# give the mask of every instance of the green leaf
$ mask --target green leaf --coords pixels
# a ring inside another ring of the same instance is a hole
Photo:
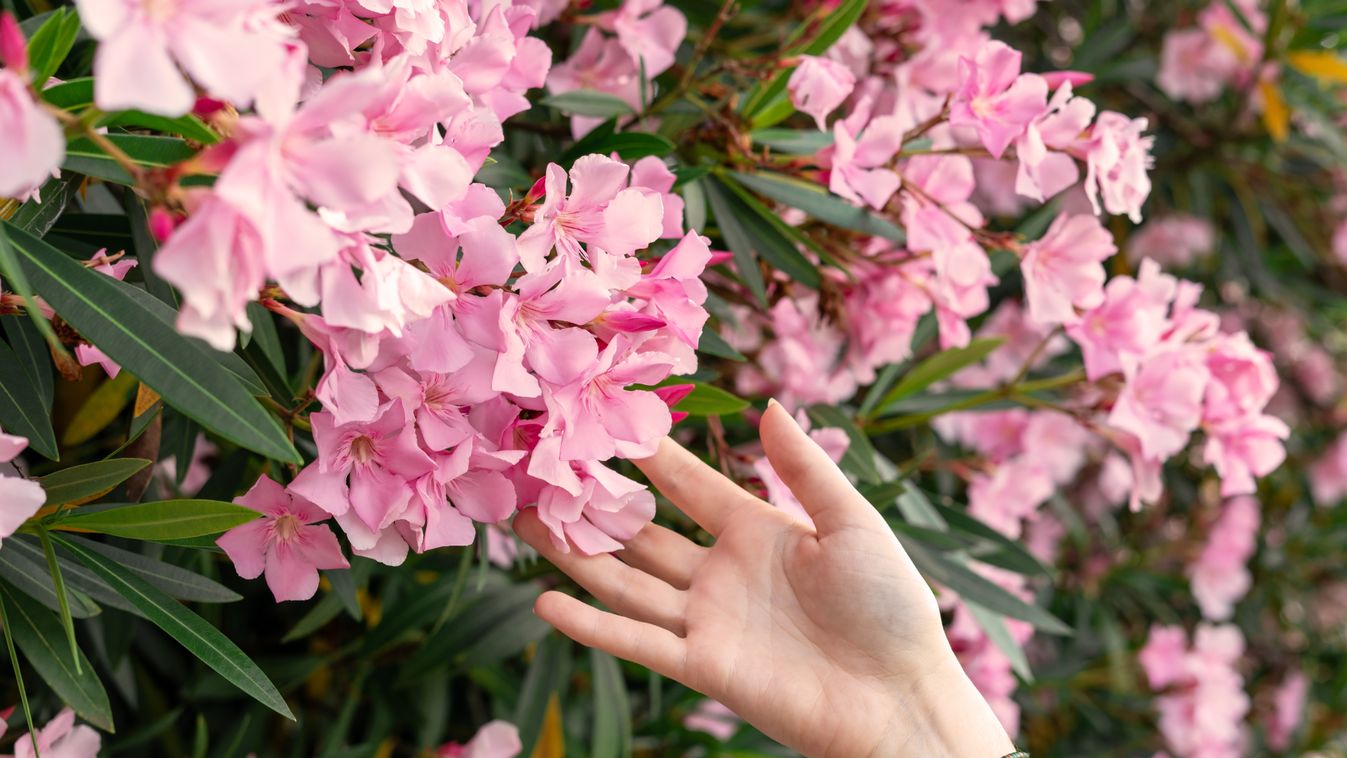
[[[42,400],[42,408],[50,414],[54,398],[54,383],[52,362],[45,342],[35,326],[29,319],[12,317],[0,319],[5,335],[24,369],[28,373]]]
[[[179,540],[218,534],[255,519],[260,515],[257,511],[236,504],[219,501],[184,499],[114,506],[91,512],[75,512],[52,527],[63,530],[83,530],[134,539],[156,541]]]
[[[40,549],[34,545],[26,544],[19,534],[6,539],[4,546],[0,548],[0,577],[53,611],[59,611],[60,603],[45,565]],[[76,618],[88,618],[98,615],[101,609],[81,593],[70,591],[68,595],[71,615]]]
[[[695,388],[675,406],[675,410],[682,411],[694,416],[718,416],[739,413],[750,406],[748,401],[716,386],[692,380]],[[668,383],[673,384],[690,383],[676,377]]]
[[[931,505],[951,529],[975,537],[984,543],[988,548],[976,548],[969,553],[971,558],[1021,574],[1051,576],[1051,572],[1018,542],[1007,537],[964,511],[935,503]]]
[[[579,157],[589,154],[607,154],[615,152],[624,160],[631,161],[650,155],[663,156],[673,152],[675,145],[663,136],[640,132],[616,132],[616,122],[610,119],[592,130],[566,150],[557,162],[564,166],[569,166]]]
[[[151,463],[148,459],[122,458],[94,462],[75,466],[55,472],[37,480],[47,494],[46,505],[81,505],[103,496]]]
[[[833,144],[834,138],[832,134],[814,129],[803,130],[783,128],[765,128],[753,130],[749,135],[754,143],[767,146],[788,154],[803,155],[813,155]]]
[[[7,614],[16,644],[47,685],[82,718],[100,729],[110,732],[115,731],[108,695],[83,651],[75,650],[79,662],[72,660],[70,653],[59,649],[57,642],[63,635],[61,622],[39,604],[6,584],[0,583],[0,591],[4,594]]]
[[[876,464],[878,454],[868,438],[842,409],[836,406],[819,404],[811,407],[806,412],[815,425],[823,427],[834,427],[842,429],[848,436],[849,444],[839,464],[842,469],[857,476],[863,482],[877,484],[882,482],[883,478]]]
[[[631,712],[624,679],[617,660],[608,654],[596,649],[590,649],[590,655],[593,684],[594,715],[590,741],[590,758],[623,758],[631,754],[632,731]]]
[[[193,157],[197,151],[180,138],[164,136],[125,134],[110,134],[105,137],[130,158],[136,165],[149,168],[166,168]],[[68,144],[62,168],[71,171],[118,184],[132,185],[135,181],[120,164],[88,138],[81,137],[71,140]]]
[[[978,363],[1004,342],[1004,338],[973,339],[966,347],[948,349],[936,354],[918,364],[905,374],[902,378],[884,397],[876,406],[871,417],[880,415],[895,402],[914,394],[968,366]]]
[[[547,97],[538,101],[543,105],[553,108],[569,115],[573,115],[606,119],[634,114],[632,107],[619,97],[608,93],[591,90],[577,90]]]
[[[722,185],[729,190],[737,204],[739,226],[748,233],[751,243],[759,256],[777,269],[804,286],[816,289],[821,285],[821,277],[816,267],[800,252],[797,242],[800,236],[797,230],[785,224],[775,212],[764,206],[739,184],[722,177]],[[722,219],[717,215],[718,224]]]
[[[512,721],[518,728],[523,749],[519,755],[531,756],[542,735],[549,702],[564,695],[567,687],[571,665],[570,641],[558,634],[551,634],[541,642],[523,680]]]
[[[302,460],[274,418],[233,378],[211,367],[217,365],[201,349],[168,326],[150,308],[127,295],[113,279],[88,270],[43,241],[12,227],[8,228],[22,267],[54,310],[87,340],[101,348],[112,360],[129,369],[168,403],[205,427],[246,448],[278,460],[299,464]]]
[[[94,125],[100,127],[128,127],[149,129],[179,136],[207,145],[219,142],[219,136],[197,117],[190,114],[174,118],[167,117],[135,110],[125,110],[102,115]],[[94,80],[90,76],[62,82],[47,88],[41,92],[41,97],[49,103],[68,111],[81,110],[94,104]]]
[[[25,272],[19,261],[17,251],[4,224],[0,224],[0,276],[25,302],[25,310],[29,318],[55,355],[70,357],[68,352],[56,335],[52,326],[37,303]]]
[[[906,242],[905,232],[899,227],[864,208],[858,207],[831,193],[823,187],[780,174],[765,171],[752,174],[732,171],[733,176],[745,186],[773,200],[798,209],[825,223],[873,236],[879,236],[901,244]]]
[[[1009,659],[1013,671],[1027,682],[1033,683],[1033,675],[1023,649],[1010,633],[1003,618],[988,610],[979,604],[965,599],[965,604],[971,616],[992,642]]]
[[[44,236],[48,230],[62,214],[71,200],[74,193],[72,185],[79,183],[77,178],[66,177],[47,180],[42,186],[38,198],[33,198],[23,203],[10,219],[10,223],[38,236]]]
[[[751,233],[740,221],[747,213],[742,203],[718,181],[708,178],[702,182],[706,188],[708,202],[722,237],[734,256],[735,269],[740,278],[762,307],[767,307],[765,287],[758,261],[758,256]]]
[[[73,8],[60,8],[47,18],[46,22],[36,31],[28,41],[27,47],[32,81],[39,88],[52,77],[71,51],[80,30],[80,20]]]
[[[211,579],[183,568],[146,556],[89,539],[69,534],[61,536],[64,542],[73,543],[100,554],[177,600],[211,603],[224,603],[237,601],[242,598],[236,592]]]
[[[342,603],[335,593],[328,593],[312,606],[309,610],[282,638],[282,642],[289,642],[307,637],[333,620],[341,613]]]
[[[727,343],[713,328],[704,327],[699,340],[697,351],[705,354],[740,362],[747,361],[746,357]]]
[[[77,674],[84,672],[75,633],[66,587],[61,568],[53,548],[49,534],[46,529],[39,528],[38,533],[49,573],[53,581],[53,589],[57,596],[60,621],[68,641],[72,661]]]
[[[141,610],[145,617],[165,631],[196,657],[241,690],[272,710],[293,721],[294,717],[281,695],[262,671],[232,642],[207,622],[161,591],[107,558],[72,542],[57,537],[58,542]]]
[[[2,596],[0,599],[0,629],[3,633],[10,662],[14,675],[23,714],[30,734],[38,734],[33,721],[32,712],[28,699],[23,676],[12,633],[12,624]]]
[[[73,617],[80,617],[85,608],[80,603],[87,603],[97,615],[99,608],[94,603],[138,614],[134,607],[88,570],[57,549],[57,558],[60,563],[62,575],[68,588],[67,595]],[[29,536],[21,535],[5,541],[4,550],[12,551],[23,561],[38,566],[46,560],[43,550]],[[59,610],[59,599],[53,598],[35,597],[44,606],[49,598],[56,603],[53,610]],[[88,597],[82,600],[81,594]],[[48,587],[53,583],[46,581]]]
[[[52,460],[59,460],[59,455],[55,435],[42,393],[33,376],[24,367],[21,360],[7,344],[0,342],[0,426],[10,433],[26,437],[33,450]]]
[[[1074,630],[1039,606],[1028,603],[977,573],[957,560],[937,552],[931,552],[918,542],[899,533],[900,540],[919,569],[932,580],[958,594],[961,598],[978,604],[990,611],[1028,622],[1037,628],[1047,633],[1070,636]]]

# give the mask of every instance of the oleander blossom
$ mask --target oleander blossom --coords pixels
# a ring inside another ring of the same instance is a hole
[[[0,541],[11,536],[28,519],[35,515],[45,502],[47,494],[38,483],[12,473],[6,473],[13,470],[12,461],[28,447],[28,440],[23,437],[0,432]]]
[[[1180,758],[1216,756],[1233,758],[1243,754],[1247,738],[1243,721],[1250,708],[1250,703],[1238,665],[1244,653],[1245,642],[1238,628],[1230,625],[1203,625],[1197,628],[1190,642],[1183,628],[1153,626],[1148,640],[1138,657],[1152,689],[1163,692],[1156,700],[1160,731],[1172,753]]]
[[[1197,560],[1188,569],[1194,595],[1205,618],[1214,621],[1224,621],[1232,615],[1234,604],[1247,593],[1252,583],[1251,576],[1246,566],[1256,547],[1256,536],[1261,521],[1258,501],[1248,495],[1232,499],[1224,505]]]
[[[0,151],[7,157],[0,165],[0,197],[25,198],[36,192],[43,182],[56,175],[65,155],[65,140],[62,129],[54,117],[42,110],[28,86],[25,60],[7,62],[6,68],[0,68]],[[7,13],[0,13],[0,27],[14,23],[13,18]]]

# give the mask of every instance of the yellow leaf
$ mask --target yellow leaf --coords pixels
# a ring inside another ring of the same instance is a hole
[[[1263,103],[1262,120],[1268,132],[1276,142],[1286,141],[1289,133],[1290,113],[1286,103],[1276,83],[1272,81],[1263,81],[1258,84]]]
[[[141,384],[137,391],[133,414],[134,417],[138,418],[153,407],[160,400],[160,396],[156,392],[145,385]]]
[[[537,743],[532,754],[532,758],[563,758],[565,749],[561,709],[558,695],[554,692],[550,696],[544,716],[541,732]]]
[[[62,444],[66,446],[77,445],[92,439],[117,419],[130,400],[131,389],[137,384],[136,378],[127,371],[121,371],[116,378],[106,381],[90,394],[65,430],[62,439]]]
[[[1293,68],[1326,84],[1347,84],[1347,60],[1331,51],[1294,51],[1287,55],[1288,62]]]

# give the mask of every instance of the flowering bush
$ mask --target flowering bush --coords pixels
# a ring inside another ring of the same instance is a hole
[[[0,512],[0,608],[14,679],[3,686],[14,755],[87,755],[106,749],[205,754],[549,756],[584,747],[596,755],[780,751],[718,704],[599,652],[580,653],[530,614],[533,598],[564,579],[515,542],[508,520],[534,508],[559,549],[611,553],[653,519],[695,536],[693,525],[666,514],[626,460],[647,457],[670,432],[776,506],[808,519],[753,441],[767,397],[785,404],[882,512],[939,595],[955,652],[1004,725],[1036,754],[1213,756],[1342,747],[1335,683],[1347,587],[1334,562],[1347,481],[1340,355],[1347,196],[1341,4],[1326,0],[1111,4],[1102,0],[843,0],[819,4],[402,0],[79,0],[72,7],[4,0],[0,24]]]

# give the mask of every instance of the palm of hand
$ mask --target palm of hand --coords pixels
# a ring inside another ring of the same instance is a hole
[[[912,719],[905,693],[926,678],[948,673],[953,657],[944,638],[936,600],[882,518],[779,405],[765,413],[760,432],[770,461],[813,519],[813,526],[752,496],[671,441],[665,440],[656,456],[637,463],[657,488],[674,504],[715,537],[714,547],[703,547],[668,529],[650,523],[616,555],[587,556],[558,550],[532,510],[515,520],[519,535],[614,611],[607,613],[559,592],[545,592],[536,605],[536,613],[573,639],[649,667],[719,701],[770,736],[811,756],[862,756],[882,752],[878,741],[891,738],[893,723]]]

